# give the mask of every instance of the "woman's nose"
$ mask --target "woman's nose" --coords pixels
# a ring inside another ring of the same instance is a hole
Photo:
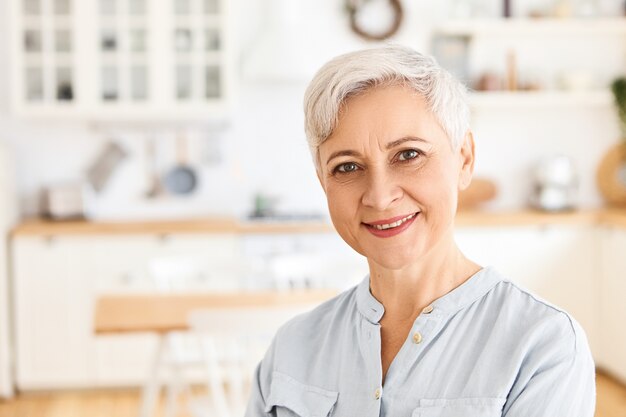
[[[376,172],[370,171],[362,197],[362,204],[368,207],[381,211],[386,210],[402,197],[402,189],[392,176],[382,172]]]

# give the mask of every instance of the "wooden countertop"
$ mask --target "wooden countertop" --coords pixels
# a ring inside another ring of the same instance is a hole
[[[73,221],[55,222],[38,219],[25,221],[13,229],[12,236],[42,235],[46,236],[61,235],[131,234],[219,233],[228,234],[277,234],[300,233],[325,233],[334,231],[332,224],[321,221],[239,221],[233,218],[208,218],[194,220],[139,222],[103,222]],[[560,224],[575,225],[592,225],[596,224],[626,227],[626,209],[597,209],[595,210],[585,210],[563,213],[548,213],[530,210],[512,211],[462,211],[457,214],[456,223],[457,227],[524,226]]]
[[[98,334],[134,332],[153,332],[162,333],[170,331],[188,329],[188,318],[190,312],[200,309],[223,309],[253,307],[297,306],[318,304],[335,296],[337,292],[330,290],[299,290],[297,291],[279,292],[275,291],[253,292],[170,294],[103,295],[97,298],[94,320],[94,332]]]
[[[50,221],[39,219],[27,220],[15,227],[12,231],[12,236],[33,235],[56,235],[60,234],[77,235],[100,234],[162,234],[185,233],[245,234],[266,233],[322,233],[334,230],[331,224],[322,222],[306,222],[284,221],[279,222],[261,221],[240,222],[233,218],[209,218],[203,219],[172,221],[132,222],[101,222],[79,221]]]

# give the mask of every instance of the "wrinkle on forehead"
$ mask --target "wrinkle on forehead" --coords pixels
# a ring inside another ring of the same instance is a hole
[[[357,152],[362,155],[386,153],[389,149],[388,145],[393,142],[405,137],[411,137],[422,138],[431,147],[440,141],[450,144],[448,137],[428,107],[426,100],[412,89],[402,85],[387,86],[372,88],[346,101],[332,135],[319,146],[326,151],[324,158],[335,152],[347,150]]]
[[[416,114],[428,115],[425,117],[423,116],[419,117],[423,119],[427,118],[428,122],[432,122],[440,130],[444,133],[449,146],[454,150],[453,140],[448,135],[442,124],[433,112],[431,107],[428,102],[427,98],[413,87],[410,83],[403,79],[394,79],[390,80],[376,80],[369,85],[352,93],[345,98],[340,105],[331,130],[329,136],[320,145],[335,135],[340,123],[341,119],[344,118],[347,110],[354,101],[361,98],[364,98],[381,90],[398,87],[402,90],[404,94],[408,95],[415,99],[419,103],[416,107]]]

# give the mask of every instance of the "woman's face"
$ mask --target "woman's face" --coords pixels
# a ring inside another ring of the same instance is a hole
[[[420,96],[407,87],[396,85],[374,88],[349,99],[342,107],[334,133],[319,147],[319,164],[318,175],[327,197],[331,218],[339,234],[355,250],[380,265],[390,269],[399,269],[419,261],[441,242],[448,241],[452,236],[453,220],[456,212],[458,191],[467,187],[471,179],[474,157],[473,140],[469,132],[460,150],[453,151],[448,138]]]

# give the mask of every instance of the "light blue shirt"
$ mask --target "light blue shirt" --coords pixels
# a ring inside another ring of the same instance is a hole
[[[435,301],[417,317],[407,338],[388,370],[384,385],[382,381],[380,320],[384,313],[383,307],[369,292],[369,276],[360,284],[309,312],[291,320],[278,331],[265,357],[256,370],[246,417],[274,416],[435,417],[592,417],[595,409],[595,368],[584,331],[576,321],[565,312],[503,278],[495,269],[489,267],[482,269],[461,285]]]

